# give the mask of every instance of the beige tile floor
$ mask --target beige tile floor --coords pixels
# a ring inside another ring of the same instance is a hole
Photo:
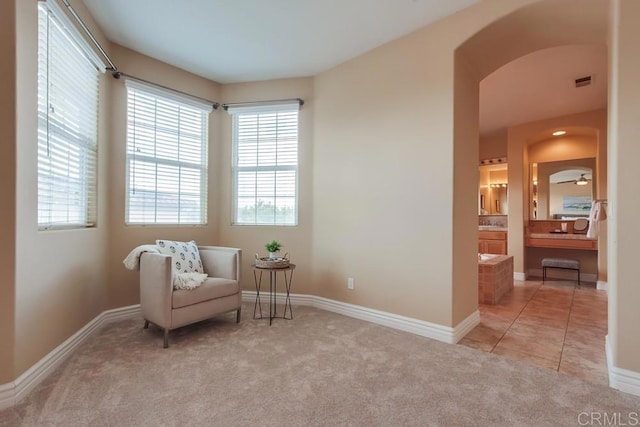
[[[605,337],[607,333],[607,295],[605,291],[596,290],[593,283],[583,283],[581,288],[575,287],[575,282],[565,281],[547,281],[531,281],[516,281],[513,291],[506,294],[497,305],[479,304],[480,324],[462,339],[459,344],[478,349],[583,378],[595,383],[608,385],[608,378],[605,354]]]

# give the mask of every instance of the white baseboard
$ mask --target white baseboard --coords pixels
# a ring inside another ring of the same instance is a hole
[[[6,409],[14,406],[15,402],[15,382],[0,385],[0,410]]]
[[[11,383],[0,385],[0,410],[14,406],[42,381],[49,375],[92,335],[105,325],[111,322],[131,317],[140,313],[140,304],[105,311],[100,314],[31,367]]]
[[[640,396],[640,373],[633,371],[617,367],[613,365],[612,352],[608,334],[605,338],[606,355],[609,377],[609,387],[637,396]]]
[[[547,280],[564,280],[577,281],[577,272],[569,270],[555,269],[549,268],[551,269],[547,269]],[[590,282],[595,283],[597,280],[597,274],[589,273],[581,273],[581,282]],[[528,270],[528,276],[542,278],[543,272],[541,268],[533,268]]]
[[[378,310],[311,295],[290,294],[291,304],[310,306],[377,324],[444,342],[455,344],[472,329],[479,324],[480,316],[477,310],[453,328]],[[243,302],[254,302],[256,297],[256,291],[243,291]],[[260,298],[261,304],[269,304],[269,294],[262,292]],[[285,299],[285,293],[276,293],[276,303],[283,304]]]
[[[604,281],[598,280],[596,286],[597,290],[603,290],[608,292],[608,282]]]
[[[523,281],[527,280],[527,276],[525,273],[521,272],[514,272],[514,280]]]

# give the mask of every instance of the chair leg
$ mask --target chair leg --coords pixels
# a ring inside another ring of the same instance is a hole
[[[164,346],[163,346],[165,349],[168,348],[168,339],[169,331],[168,329],[164,329]]]
[[[241,308],[238,308],[237,313],[236,319],[236,323],[240,323],[241,317]]]
[[[142,328],[147,329],[148,329],[149,325],[149,321],[145,319],[144,327]]]

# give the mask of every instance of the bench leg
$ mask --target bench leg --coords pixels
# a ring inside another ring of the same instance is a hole
[[[548,267],[543,267],[543,283],[545,282],[546,278],[546,268]]]
[[[580,289],[581,285],[580,274],[581,274],[579,269],[577,270],[578,272],[578,286]]]

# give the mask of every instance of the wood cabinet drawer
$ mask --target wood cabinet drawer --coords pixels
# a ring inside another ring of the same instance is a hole
[[[526,246],[531,247],[556,248],[574,249],[593,250],[597,250],[597,241],[593,240],[564,239],[560,239],[528,238],[526,241]]]
[[[484,240],[506,240],[507,232],[503,231],[479,231],[479,239]]]

